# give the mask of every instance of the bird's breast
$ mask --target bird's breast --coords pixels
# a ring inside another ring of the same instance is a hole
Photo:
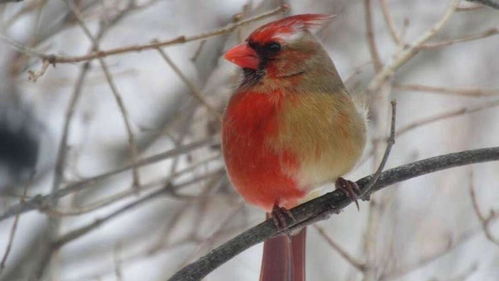
[[[332,181],[350,171],[362,153],[365,140],[365,131],[364,122],[346,92],[334,93],[291,93],[275,91],[270,93],[242,92],[234,95],[228,105],[223,122],[223,152],[229,176],[233,184],[246,200],[268,210],[275,202],[286,207],[291,207],[303,198],[312,189],[328,181]]]
[[[267,210],[271,209],[274,203],[291,206],[305,194],[298,186],[292,175],[299,165],[295,155],[290,151],[283,149],[279,149],[272,145],[279,135],[280,129],[279,118],[284,96],[282,92],[277,91],[270,93],[248,92],[241,92],[234,95],[231,99],[225,113],[223,124],[223,154],[229,176],[231,181],[238,191],[246,200]]]

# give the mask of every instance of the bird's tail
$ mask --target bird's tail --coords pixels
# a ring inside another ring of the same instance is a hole
[[[305,254],[306,232],[306,228],[303,228],[297,233],[290,236],[286,235],[282,235],[274,237],[265,241],[264,246],[260,276],[260,281],[305,281]]]

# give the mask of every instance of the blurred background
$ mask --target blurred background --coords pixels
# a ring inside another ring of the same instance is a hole
[[[166,280],[176,271],[237,234],[265,219],[262,211],[244,203],[229,184],[220,155],[219,139],[220,115],[239,79],[238,69],[221,58],[224,51],[240,41],[257,26],[284,15],[279,7],[285,2],[289,5],[288,14],[309,13],[336,14],[335,19],[317,34],[329,52],[352,94],[367,102],[369,110],[369,143],[360,164],[347,178],[358,179],[376,170],[384,150],[390,122],[390,99],[398,102],[396,142],[386,168],[446,153],[498,145],[499,141],[499,10],[464,1],[344,0],[285,1],[217,0],[26,0],[18,2],[0,2],[0,281],[27,280],[81,281],[86,280]],[[447,170],[407,181],[374,194],[371,202],[361,202],[360,212],[352,206],[309,229],[308,280],[499,280],[499,224],[494,222],[499,213],[499,164],[494,162]],[[206,276],[205,280],[258,280],[261,250],[258,244]],[[186,37],[160,49],[144,46],[181,37]],[[260,14],[266,17],[235,28],[241,21]],[[118,48],[128,48],[110,56],[104,51]],[[84,57],[99,49],[105,52],[95,57]],[[393,70],[380,81],[380,72]],[[404,58],[402,53],[412,49],[411,56]]]

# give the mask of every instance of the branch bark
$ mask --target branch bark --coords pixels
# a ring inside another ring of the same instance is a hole
[[[496,9],[499,9],[499,2],[496,0],[466,0],[469,2],[479,3],[486,6]]]
[[[240,26],[269,17],[282,12],[285,12],[290,8],[286,5],[282,5],[273,9],[244,20],[237,22],[230,23],[225,26],[215,30],[204,33],[188,36],[182,35],[172,39],[160,41],[156,40],[152,42],[138,45],[130,45],[104,50],[96,50],[85,55],[75,56],[61,56],[49,54],[45,54],[24,46],[20,43],[13,40],[0,33],[0,37],[18,51],[26,54],[27,55],[37,57],[53,65],[61,63],[76,63],[86,61],[132,52],[139,52],[147,50],[151,50],[163,47],[195,41],[201,40],[212,37],[228,33],[233,31]],[[12,2],[16,0],[8,0]]]
[[[278,231],[272,220],[267,220],[240,234],[207,254],[196,261],[186,266],[172,276],[168,281],[191,281],[200,280],[212,271],[221,265],[245,250],[271,237],[314,222],[328,218],[331,214],[336,213],[347,206],[352,202],[342,191],[336,190],[294,208],[290,210],[296,221],[290,223],[288,228]],[[485,148],[465,151],[438,156],[418,161],[385,171],[381,175],[372,190],[374,192],[395,183],[403,181],[426,174],[442,170],[465,165],[490,161],[495,161],[499,160],[499,147]],[[371,181],[373,176],[371,175],[360,179],[356,182],[363,193]]]
[[[128,164],[124,166],[102,174],[88,178],[78,182],[72,183],[52,193],[44,195],[39,194],[22,203],[16,204],[8,208],[4,213],[0,214],[0,221],[32,210],[44,209],[51,200],[63,197],[72,193],[97,186],[96,184],[103,180],[128,170],[135,166],[143,166],[153,164],[196,149],[210,145],[216,144],[217,140],[213,137],[210,137],[203,140],[184,145],[152,156],[147,158],[144,158],[133,164]]]

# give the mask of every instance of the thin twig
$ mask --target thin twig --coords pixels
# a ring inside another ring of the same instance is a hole
[[[383,281],[395,280],[400,278],[423,267],[428,265],[442,257],[458,247],[472,238],[479,232],[475,230],[471,230],[463,233],[457,239],[453,239],[449,238],[448,244],[440,250],[436,251],[435,253],[428,256],[424,257],[419,260],[415,262],[395,269],[382,275],[379,279]]]
[[[215,226],[213,226],[214,229],[210,236],[201,240],[201,242],[191,254],[184,260],[186,261],[182,263],[182,267],[186,265],[190,262],[192,262],[193,258],[212,246],[215,242],[217,237],[224,232],[224,229],[228,226],[231,221],[235,219],[236,215],[244,206],[245,202],[240,200],[232,209],[227,211],[224,218],[219,218],[219,223]],[[196,228],[198,227],[196,224]]]
[[[279,230],[276,227],[272,219],[267,220],[235,237],[179,271],[170,277],[169,281],[195,281],[200,280],[216,268],[248,248],[280,233],[287,232],[295,227],[296,225],[303,226],[303,222],[312,222],[314,218],[320,218],[324,219],[352,203],[352,200],[345,195],[342,191],[337,190],[314,199],[290,210],[295,220],[289,227]],[[373,188],[373,192],[395,183],[426,174],[449,168],[488,161],[499,161],[499,147],[493,147],[483,149],[471,150],[443,155],[415,162],[385,171],[381,175],[377,183]],[[356,182],[362,192],[372,179],[373,175],[362,178]]]
[[[29,70],[28,73],[28,80],[33,81],[31,82],[36,82],[38,79],[39,78],[44,75],[50,64],[48,60],[42,60],[42,66],[40,70],[39,71],[35,71]]]
[[[77,229],[70,231],[65,234],[60,236],[58,240],[54,242],[53,247],[58,249],[68,243],[96,229],[101,226],[101,225],[110,221],[114,218],[152,199],[161,198],[160,194],[161,195],[166,194],[167,189],[171,187],[170,185],[165,187],[151,193],[135,201],[124,206],[102,218],[96,219],[95,221]]]
[[[499,2],[496,1],[498,0],[465,0],[469,2],[479,3],[486,6],[496,9],[499,9]]]
[[[430,39],[440,31],[451,17],[455,11],[457,7],[460,0],[452,0],[451,3],[442,16],[439,21],[417,39],[406,47],[400,50],[395,56],[394,60],[390,63],[385,65],[381,71],[375,76],[369,84],[367,88],[368,92],[374,92],[378,91],[383,84],[385,80],[392,76],[395,72],[398,69],[413,57],[421,50],[420,47],[422,45]]]
[[[50,57],[34,49],[30,48],[15,40],[10,38],[4,34],[0,33],[0,39],[1,39],[10,46],[14,49],[24,54],[29,56],[42,58],[42,60],[47,60],[50,64],[50,59],[47,58]]]
[[[68,141],[75,110],[81,95],[84,83],[89,70],[89,62],[87,62],[81,66],[80,71],[75,83],[74,89],[67,107],[65,114],[62,132],[57,154],[56,163],[54,170],[54,176],[50,195],[53,195],[60,191],[61,186],[64,180],[64,171],[66,164],[68,149]],[[44,273],[49,265],[55,249],[50,246],[52,242],[56,240],[59,233],[60,223],[60,219],[56,217],[49,217],[49,232],[41,252],[40,259],[33,273],[36,275],[36,278],[41,279]],[[44,203],[44,208],[57,208],[59,198],[53,196]]]
[[[392,111],[391,113],[391,117],[390,134],[387,140],[387,145],[381,161],[376,171],[375,172],[371,182],[367,186],[364,191],[361,195],[361,198],[368,199],[371,190],[373,186],[375,186],[382,172],[390,154],[392,147],[395,143],[395,137],[396,115],[396,101],[392,99],[391,104]]]
[[[374,39],[373,22],[372,15],[371,0],[364,0],[365,19],[366,33],[369,50],[373,64],[376,73],[380,71],[382,67],[382,65],[379,54],[377,48],[375,38]]]
[[[402,45],[402,41],[400,36],[396,29],[393,19],[391,15],[389,6],[387,2],[387,0],[380,0],[380,4],[383,16],[388,27],[389,33],[393,41],[398,45]]]
[[[144,258],[149,258],[154,255],[166,253],[167,251],[182,247],[187,246],[193,247],[202,242],[199,238],[194,238],[189,236],[185,236],[180,239],[175,240],[174,242],[162,245],[158,245],[158,247],[154,248],[154,251],[150,252],[150,248],[143,248],[138,252],[128,256],[123,257],[121,261],[124,268],[132,267],[132,263],[140,263],[144,261]],[[75,279],[70,279],[73,281],[78,281],[101,280],[105,279],[112,273],[112,269],[106,265],[104,266],[100,266],[97,273],[93,273],[89,275],[82,275]],[[235,231],[240,230],[240,227],[231,227],[222,232],[221,235],[226,235],[233,234]],[[124,244],[125,247],[130,245]]]
[[[152,242],[147,248],[146,252],[148,256],[156,254],[160,249],[168,245],[170,245],[170,241],[171,233],[176,230],[177,226],[182,222],[182,216],[186,214],[189,207],[194,206],[189,202],[185,202],[174,211],[176,212],[170,215],[168,223],[165,226],[162,234],[157,240]]]
[[[485,8],[485,6],[478,4],[472,4],[470,5],[460,6],[455,10],[458,12],[465,12],[479,10]]]
[[[473,209],[479,220],[484,233],[487,239],[495,245],[499,246],[499,238],[497,238],[491,233],[490,228],[490,223],[498,217],[498,213],[493,210],[491,210],[488,216],[483,215],[480,208],[476,195],[474,183],[473,170],[471,170],[470,175],[470,182],[469,186],[470,196],[472,203]]]
[[[491,108],[499,106],[499,100],[494,101],[489,101],[478,104],[474,106],[467,107],[463,107],[458,109],[436,114],[432,116],[421,119],[406,125],[402,127],[397,130],[396,135],[398,137],[406,133],[411,130],[431,123],[454,117],[472,113]]]
[[[435,93],[439,94],[454,95],[458,95],[472,97],[478,97],[499,95],[499,89],[493,89],[471,88],[459,88],[439,87],[431,86],[416,84],[394,84],[393,88],[397,90],[406,91],[413,91]]]
[[[157,49],[161,56],[184,83],[190,90],[190,92],[194,98],[202,104],[206,108],[209,113],[213,115],[221,121],[222,114],[206,101],[202,94],[200,89],[194,84],[170,58],[165,51],[160,48]]]
[[[138,152],[134,134],[131,125],[129,114],[122,97],[118,90],[118,89],[110,72],[107,65],[102,57],[99,57],[98,60],[101,67],[103,71],[109,86],[117,104],[121,114],[126,130],[127,135],[130,154],[132,163],[136,163],[138,159]],[[96,37],[93,36],[87,26],[83,20],[79,10],[71,1],[65,0],[65,2],[74,15],[87,38],[92,42],[93,47],[98,53],[99,49],[99,42]],[[132,170],[134,188],[138,188],[140,185],[140,181],[139,172],[137,167],[133,167]]]
[[[172,39],[137,45],[132,45],[106,50],[95,51],[86,55],[76,56],[60,56],[44,54],[32,49],[28,48],[4,35],[0,34],[1,38],[15,48],[20,51],[31,56],[35,56],[45,60],[48,60],[50,64],[65,63],[74,63],[92,60],[99,58],[132,52],[140,52],[146,50],[152,50],[157,48],[190,42],[224,34],[231,32],[240,26],[269,17],[288,10],[288,5],[283,5],[274,9],[239,22],[230,23],[223,27],[209,32],[188,36],[183,35]]]
[[[86,188],[91,188],[96,186],[94,185],[112,176],[128,170],[135,166],[143,166],[152,164],[163,161],[180,154],[183,154],[189,151],[218,143],[216,139],[210,136],[209,138],[176,148],[147,158],[141,159],[138,163],[125,165],[124,167],[113,170],[81,181],[70,184],[64,188],[58,190],[57,192],[45,195],[37,195],[22,204],[17,204],[7,209],[4,213],[0,215],[0,221],[22,213],[37,209],[42,209],[46,208],[48,202],[54,198],[60,198],[78,191],[80,191]]]
[[[168,195],[171,191],[171,189],[176,189],[197,183],[208,178],[221,173],[222,169],[217,171],[195,178],[189,180],[175,185],[167,183],[163,185],[164,187],[149,194],[114,211],[102,218],[96,219],[95,221],[77,229],[71,231],[61,236],[58,240],[53,243],[53,248],[58,249],[68,243],[75,240],[92,231],[95,230],[105,223],[109,222],[120,215],[145,203],[152,199],[161,198],[161,195]]]
[[[201,53],[202,50],[205,45],[206,41],[207,40],[202,40],[199,44],[198,48],[196,50],[193,55],[190,59],[192,62],[195,62]]]
[[[467,42],[481,39],[497,35],[499,34],[499,28],[495,27],[497,28],[491,28],[485,31],[475,34],[466,35],[459,38],[436,42],[427,43],[420,46],[421,49],[427,49],[438,48],[447,46],[459,43]]]
[[[350,264],[355,268],[361,272],[365,271],[366,267],[365,263],[360,261],[352,256],[348,253],[342,248],[326,233],[324,229],[316,224],[314,227],[324,239],[333,249],[337,251],[340,256],[342,257]]]
[[[122,281],[123,279],[122,263],[121,256],[121,251],[122,245],[120,241],[118,241],[115,246],[113,252],[113,260],[115,276],[117,281]]]
[[[136,191],[129,188],[125,190],[101,199],[86,206],[75,209],[68,210],[54,209],[44,208],[46,209],[41,209],[41,211],[50,215],[57,216],[80,216],[99,209],[110,205],[120,200],[136,194]],[[143,184],[140,187],[141,191],[146,191],[151,188],[155,187],[159,185],[163,185],[173,180],[190,172],[202,165],[217,159],[221,156],[217,155],[206,159],[181,170],[170,173],[169,176],[161,180]]]
[[[9,236],[8,243],[3,256],[0,263],[0,275],[1,275],[6,265],[7,259],[9,255],[12,248],[18,224],[20,218],[20,214],[19,214],[15,216],[14,220]],[[25,198],[27,191],[28,187],[32,182],[34,175],[33,173],[27,183],[24,187],[23,195],[21,196],[20,201],[21,205],[25,200]]]

